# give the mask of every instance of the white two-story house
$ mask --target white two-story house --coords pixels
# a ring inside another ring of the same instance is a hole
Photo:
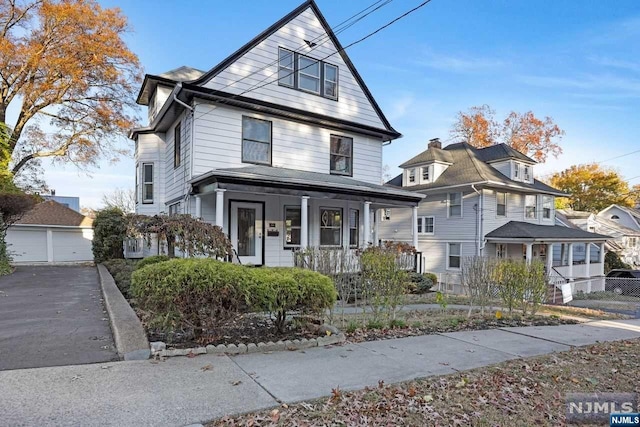
[[[383,145],[402,136],[390,124],[315,3],[308,0],[207,72],[184,67],[159,75],[146,75],[137,102],[148,107],[149,125],[130,132],[135,145],[137,213],[152,215],[162,213],[187,213],[221,227],[231,239],[238,261],[244,264],[279,266],[293,265],[292,251],[310,246],[361,248],[374,240],[375,211],[392,207],[409,209],[418,204],[424,195],[403,189],[381,185]]]
[[[603,276],[604,246],[607,236],[573,228],[563,227],[555,224],[554,198],[566,194],[543,183],[535,178],[535,161],[503,143],[480,149],[475,148],[465,143],[454,143],[443,148],[438,138],[429,142],[428,149],[400,165],[402,173],[387,183],[390,187],[424,194],[425,198],[414,211],[390,209],[385,212],[379,225],[380,239],[412,242],[422,254],[424,271],[438,273],[443,283],[459,284],[461,267],[464,257],[477,255],[528,260],[543,259],[548,270],[570,280]]]

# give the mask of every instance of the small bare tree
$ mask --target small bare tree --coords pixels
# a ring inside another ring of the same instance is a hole
[[[474,306],[479,307],[481,314],[485,314],[485,308],[489,306],[494,294],[495,288],[495,275],[497,260],[480,256],[474,256],[470,257],[465,257],[462,262],[461,275],[463,285],[469,297],[469,309],[468,316],[470,316]]]

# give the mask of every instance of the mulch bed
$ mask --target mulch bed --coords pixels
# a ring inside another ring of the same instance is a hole
[[[352,332],[346,332],[347,340],[353,342],[359,342],[390,339],[414,336],[463,331],[483,330],[507,327],[540,326],[550,326],[570,324],[575,324],[580,323],[575,320],[552,317],[544,317],[540,316],[520,318],[507,318],[497,319],[493,317],[483,317],[475,315],[470,318],[462,317],[458,317],[451,319],[442,319],[416,326],[409,325],[399,328],[372,329],[360,328]]]
[[[269,317],[261,314],[244,314],[209,329],[196,339],[192,331],[177,331],[168,333],[145,326],[149,341],[162,341],[172,348],[188,348],[209,345],[251,343],[255,343],[272,341],[300,339],[304,338],[309,339],[319,337],[313,323],[300,324],[296,322],[289,322],[284,332],[278,331]]]

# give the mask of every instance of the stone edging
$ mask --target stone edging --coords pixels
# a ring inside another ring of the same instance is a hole
[[[97,265],[104,302],[105,308],[108,313],[111,327],[117,351],[121,360],[143,360],[148,359],[151,353],[146,333],[138,317],[120,291],[117,287],[113,278],[104,265],[100,264]]]
[[[184,356],[206,354],[221,354],[232,355],[252,353],[268,352],[289,350],[290,351],[295,351],[309,348],[326,346],[344,343],[347,339],[343,332],[338,333],[311,339],[291,340],[264,343],[264,342],[244,344],[220,344],[216,346],[210,345],[192,348],[178,349],[166,349],[166,344],[160,341],[151,343],[151,355],[157,357],[165,357]]]

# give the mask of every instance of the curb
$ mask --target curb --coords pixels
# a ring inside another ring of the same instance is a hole
[[[208,345],[205,347],[199,347],[179,349],[166,349],[166,344],[160,341],[151,343],[151,352],[154,357],[170,357],[206,354],[234,355],[252,353],[261,353],[277,351],[294,351],[317,347],[321,347],[345,343],[346,337],[344,333],[340,333],[309,339],[279,341],[275,342],[270,341],[266,343],[262,342],[257,343],[239,344],[230,344]]]
[[[113,278],[104,265],[99,264],[97,265],[104,302],[106,309],[108,313],[116,347],[119,356],[121,360],[145,360],[149,358],[151,353],[146,334],[142,325],[139,319],[129,304],[118,289]]]

